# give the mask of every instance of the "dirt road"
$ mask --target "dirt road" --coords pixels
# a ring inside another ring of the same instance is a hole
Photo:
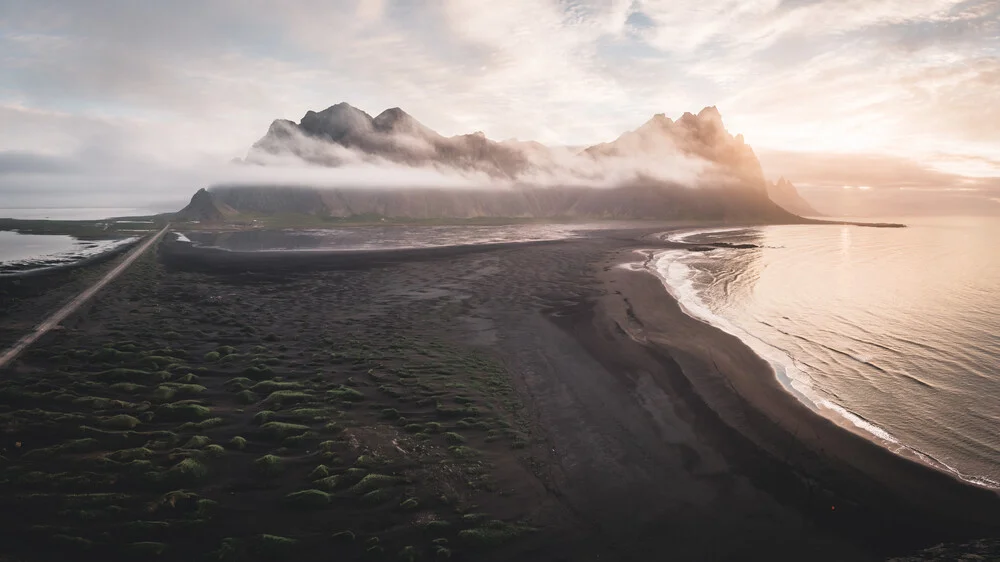
[[[27,334],[0,356],[0,369],[3,368],[46,333],[57,326],[71,314],[124,271],[164,235],[170,227],[169,223],[163,229],[136,248],[118,265],[96,283],[77,296],[35,327],[33,331]]]

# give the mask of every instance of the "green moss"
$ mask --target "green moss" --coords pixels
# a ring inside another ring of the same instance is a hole
[[[374,505],[384,503],[396,497],[396,493],[390,489],[382,489],[374,490],[365,494],[360,498],[363,503]]]
[[[339,400],[347,402],[357,402],[362,401],[366,398],[364,394],[352,388],[342,385],[338,388],[333,390],[327,391],[328,395]]]
[[[93,542],[88,539],[82,537],[63,534],[56,534],[51,536],[51,540],[52,542],[65,548],[69,548],[75,550],[88,550],[93,546]]]
[[[467,441],[465,437],[457,433],[453,432],[448,432],[444,434],[446,442],[451,445],[459,445],[463,444]]]
[[[259,537],[258,545],[260,554],[267,559],[280,560],[286,560],[288,555],[296,548],[299,542],[297,539],[289,538],[276,535],[264,534]]]
[[[473,547],[493,547],[498,546],[534,530],[530,527],[517,524],[512,524],[501,521],[492,521],[483,526],[475,529],[468,529],[459,531],[458,536],[461,541],[468,546]]]
[[[267,380],[255,384],[249,389],[257,393],[268,394],[276,391],[287,390],[298,390],[303,388],[302,384],[298,382],[288,381],[281,381]]]
[[[147,369],[156,370],[162,369],[171,364],[180,361],[176,358],[172,357],[150,355],[141,358],[135,363],[140,366]]]
[[[165,386],[158,386],[154,391],[152,395],[153,400],[160,402],[165,402],[173,399],[176,394],[177,394],[177,390],[171,387]]]
[[[101,448],[100,442],[92,438],[85,438],[72,440],[46,448],[36,449],[24,453],[23,458],[43,457],[56,454],[81,453],[93,452]]]
[[[263,410],[255,414],[252,420],[254,424],[262,425],[272,420],[275,415],[274,411],[267,410]]]
[[[480,452],[477,450],[469,447],[463,446],[453,446],[448,449],[450,454],[458,458],[466,459],[475,458],[480,456]]]
[[[129,462],[135,460],[147,459],[155,454],[153,450],[143,447],[126,449],[113,452],[107,455],[108,458],[120,462]]]
[[[229,447],[235,450],[241,450],[245,449],[247,443],[246,439],[241,436],[234,436],[228,443]]]
[[[188,449],[200,449],[210,444],[212,440],[208,437],[203,435],[197,435],[190,438],[182,447]]]
[[[178,403],[164,404],[156,410],[157,417],[166,420],[173,420],[184,421],[195,420],[208,417],[212,411],[208,408],[200,405],[187,402],[180,402]]]
[[[328,477],[329,475],[329,470],[327,466],[320,464],[322,465],[317,466],[314,470],[310,472],[308,478],[312,480],[316,480]]]
[[[153,521],[139,520],[137,521],[130,521],[123,524],[123,528],[128,534],[135,535],[146,535],[152,533],[165,531],[170,528],[170,523],[163,521]]]
[[[340,531],[333,534],[332,537],[335,540],[343,542],[353,542],[357,539],[355,533],[349,530],[343,530],[345,531]]]
[[[308,442],[319,437],[315,432],[308,431],[301,434],[287,437],[281,443],[286,447],[293,448],[306,446]]]
[[[167,471],[167,476],[175,481],[192,483],[204,479],[208,474],[208,470],[206,466],[194,458],[187,458],[178,463]]]
[[[97,373],[92,376],[96,379],[105,382],[125,382],[146,381],[156,379],[151,372],[143,370],[122,368],[114,368]]]
[[[312,396],[306,392],[290,390],[280,390],[272,392],[267,398],[265,398],[260,405],[265,406],[300,403],[311,400]]]
[[[398,554],[398,560],[405,562],[415,562],[419,559],[419,554],[416,548],[412,546],[405,546]]]
[[[213,351],[205,354],[204,359],[207,362],[214,362],[219,361],[221,355],[218,351]]]
[[[177,428],[177,432],[188,432],[208,429],[222,425],[226,422],[222,417],[214,417],[196,422],[186,422]]]
[[[215,444],[210,444],[203,448],[205,453],[213,457],[220,457],[225,455],[225,449],[221,445]]]
[[[251,404],[255,403],[259,401],[259,396],[253,392],[249,390],[242,390],[236,394],[237,401],[243,404]]]
[[[379,474],[368,474],[361,479],[358,483],[351,487],[351,492],[358,494],[363,494],[370,491],[392,486],[399,482],[398,478],[392,476]]]
[[[101,426],[111,429],[122,430],[128,430],[133,429],[140,424],[140,420],[130,415],[120,414],[105,419],[100,422]]]
[[[223,386],[227,388],[238,388],[243,389],[248,387],[252,385],[253,381],[246,377],[236,377],[225,382]]]
[[[241,541],[235,538],[229,537],[222,539],[219,549],[214,552],[215,558],[221,562],[236,562],[245,559],[244,552]]]
[[[297,408],[289,411],[283,411],[277,414],[282,420],[305,422],[316,422],[328,419],[338,411],[330,408]]]
[[[177,382],[187,384],[198,384],[201,378],[194,374],[190,372],[182,376],[177,379]]]
[[[285,498],[288,503],[294,507],[314,509],[328,506],[331,502],[331,498],[329,494],[320,490],[312,489],[308,489],[288,494]]]
[[[400,503],[400,507],[404,509],[410,510],[415,509],[419,506],[419,501],[414,498],[409,498]]]
[[[131,555],[137,557],[159,556],[166,550],[166,544],[159,542],[136,542],[125,545],[125,551]]]
[[[174,390],[177,395],[188,396],[200,394],[206,390],[206,387],[198,384],[172,383],[168,383],[162,386],[168,387]]]
[[[261,433],[266,437],[270,439],[284,439],[291,436],[297,435],[309,430],[309,426],[282,422],[272,421],[263,424],[260,428]]]
[[[128,382],[118,382],[120,383],[115,383],[109,386],[111,389],[131,394],[135,394],[143,392],[147,390],[147,387],[139,384]]]
[[[324,490],[331,491],[335,490],[340,482],[340,477],[337,475],[332,475],[324,478],[319,479],[313,482],[312,486],[313,485]]]
[[[273,378],[275,375],[274,371],[269,367],[261,365],[252,365],[243,370],[243,374],[255,380],[264,380]]]
[[[260,476],[267,478],[275,477],[281,474],[284,470],[284,465],[282,459],[274,455],[269,454],[255,460],[253,466],[254,472]]]
[[[440,534],[446,532],[451,528],[451,524],[447,521],[441,520],[433,520],[428,522],[424,525],[424,529],[433,534]]]

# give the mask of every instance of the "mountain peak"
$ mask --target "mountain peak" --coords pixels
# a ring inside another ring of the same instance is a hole
[[[714,106],[708,106],[702,109],[698,114],[698,118],[703,119],[710,119],[717,120],[721,121],[722,117],[717,107],[713,105]]]
[[[189,204],[183,209],[174,215],[175,220],[194,221],[219,221],[239,213],[228,205],[216,199],[214,195],[205,188],[201,188],[193,195]]]
[[[402,133],[414,136],[430,136],[436,134],[399,107],[394,107],[385,110],[373,119],[373,126],[375,130],[384,133]]]
[[[325,137],[338,142],[346,137],[355,136],[373,128],[372,119],[367,113],[344,102],[329,107],[321,112],[308,111],[300,122],[299,127],[308,134],[319,137]]]

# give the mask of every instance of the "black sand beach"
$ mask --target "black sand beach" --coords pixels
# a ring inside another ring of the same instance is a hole
[[[59,332],[51,334],[1,376],[0,397],[4,475],[0,484],[0,550],[12,560],[61,560],[84,557],[231,560],[283,559],[464,560],[881,560],[942,542],[996,536],[1000,531],[1000,497],[898,456],[808,410],[780,387],[766,364],[737,339],[684,315],[653,275],[617,267],[643,258],[634,252],[660,244],[641,237],[665,229],[604,231],[571,241],[375,253],[258,255],[206,252],[169,240],[136,264]]]

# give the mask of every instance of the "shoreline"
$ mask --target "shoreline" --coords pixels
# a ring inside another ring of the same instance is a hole
[[[950,473],[886,449],[874,441],[809,408],[784,388],[768,362],[735,336],[687,314],[657,276],[648,271],[613,266],[602,273],[603,282],[620,292],[626,308],[606,309],[607,317],[632,340],[667,355],[679,364],[698,401],[718,415],[720,421],[801,478],[826,488],[831,500],[838,497],[843,505],[832,504],[826,508],[832,513],[869,520],[900,543],[912,542],[915,529],[942,540],[961,540],[1000,532],[1000,496],[994,490],[961,480]],[[619,254],[611,261],[617,266],[635,262],[630,250]],[[847,526],[864,533],[866,525],[847,522]]]
[[[70,262],[42,267],[27,269],[5,271],[1,270],[4,265],[0,264],[0,281],[4,280],[23,279],[50,275],[82,268],[105,262],[126,252],[141,243],[145,236],[135,236],[114,240],[115,244],[99,253],[88,255]],[[26,260],[19,260],[19,262],[37,263],[44,260],[45,256]]]
[[[901,457],[923,464],[968,484],[1000,493],[1000,483],[985,477],[965,474],[930,454],[901,441],[894,435],[874,421],[861,416],[844,405],[820,396],[811,396],[795,386],[797,379],[788,373],[786,369],[798,369],[790,364],[795,360],[786,353],[732,324],[726,319],[711,311],[696,297],[685,299],[656,266],[668,250],[636,250],[636,253],[644,255],[640,268],[659,280],[665,290],[687,316],[737,338],[768,364],[774,378],[788,394],[819,415]],[[661,240],[691,251],[703,248],[734,247],[725,243],[703,244],[688,242],[688,238],[701,234],[733,232],[753,227],[712,227],[671,230],[660,234],[664,234]],[[837,225],[872,226],[846,222],[829,224]],[[877,223],[878,227],[892,223]],[[698,308],[704,308],[704,312],[699,313]],[[640,265],[633,261],[632,267]]]

